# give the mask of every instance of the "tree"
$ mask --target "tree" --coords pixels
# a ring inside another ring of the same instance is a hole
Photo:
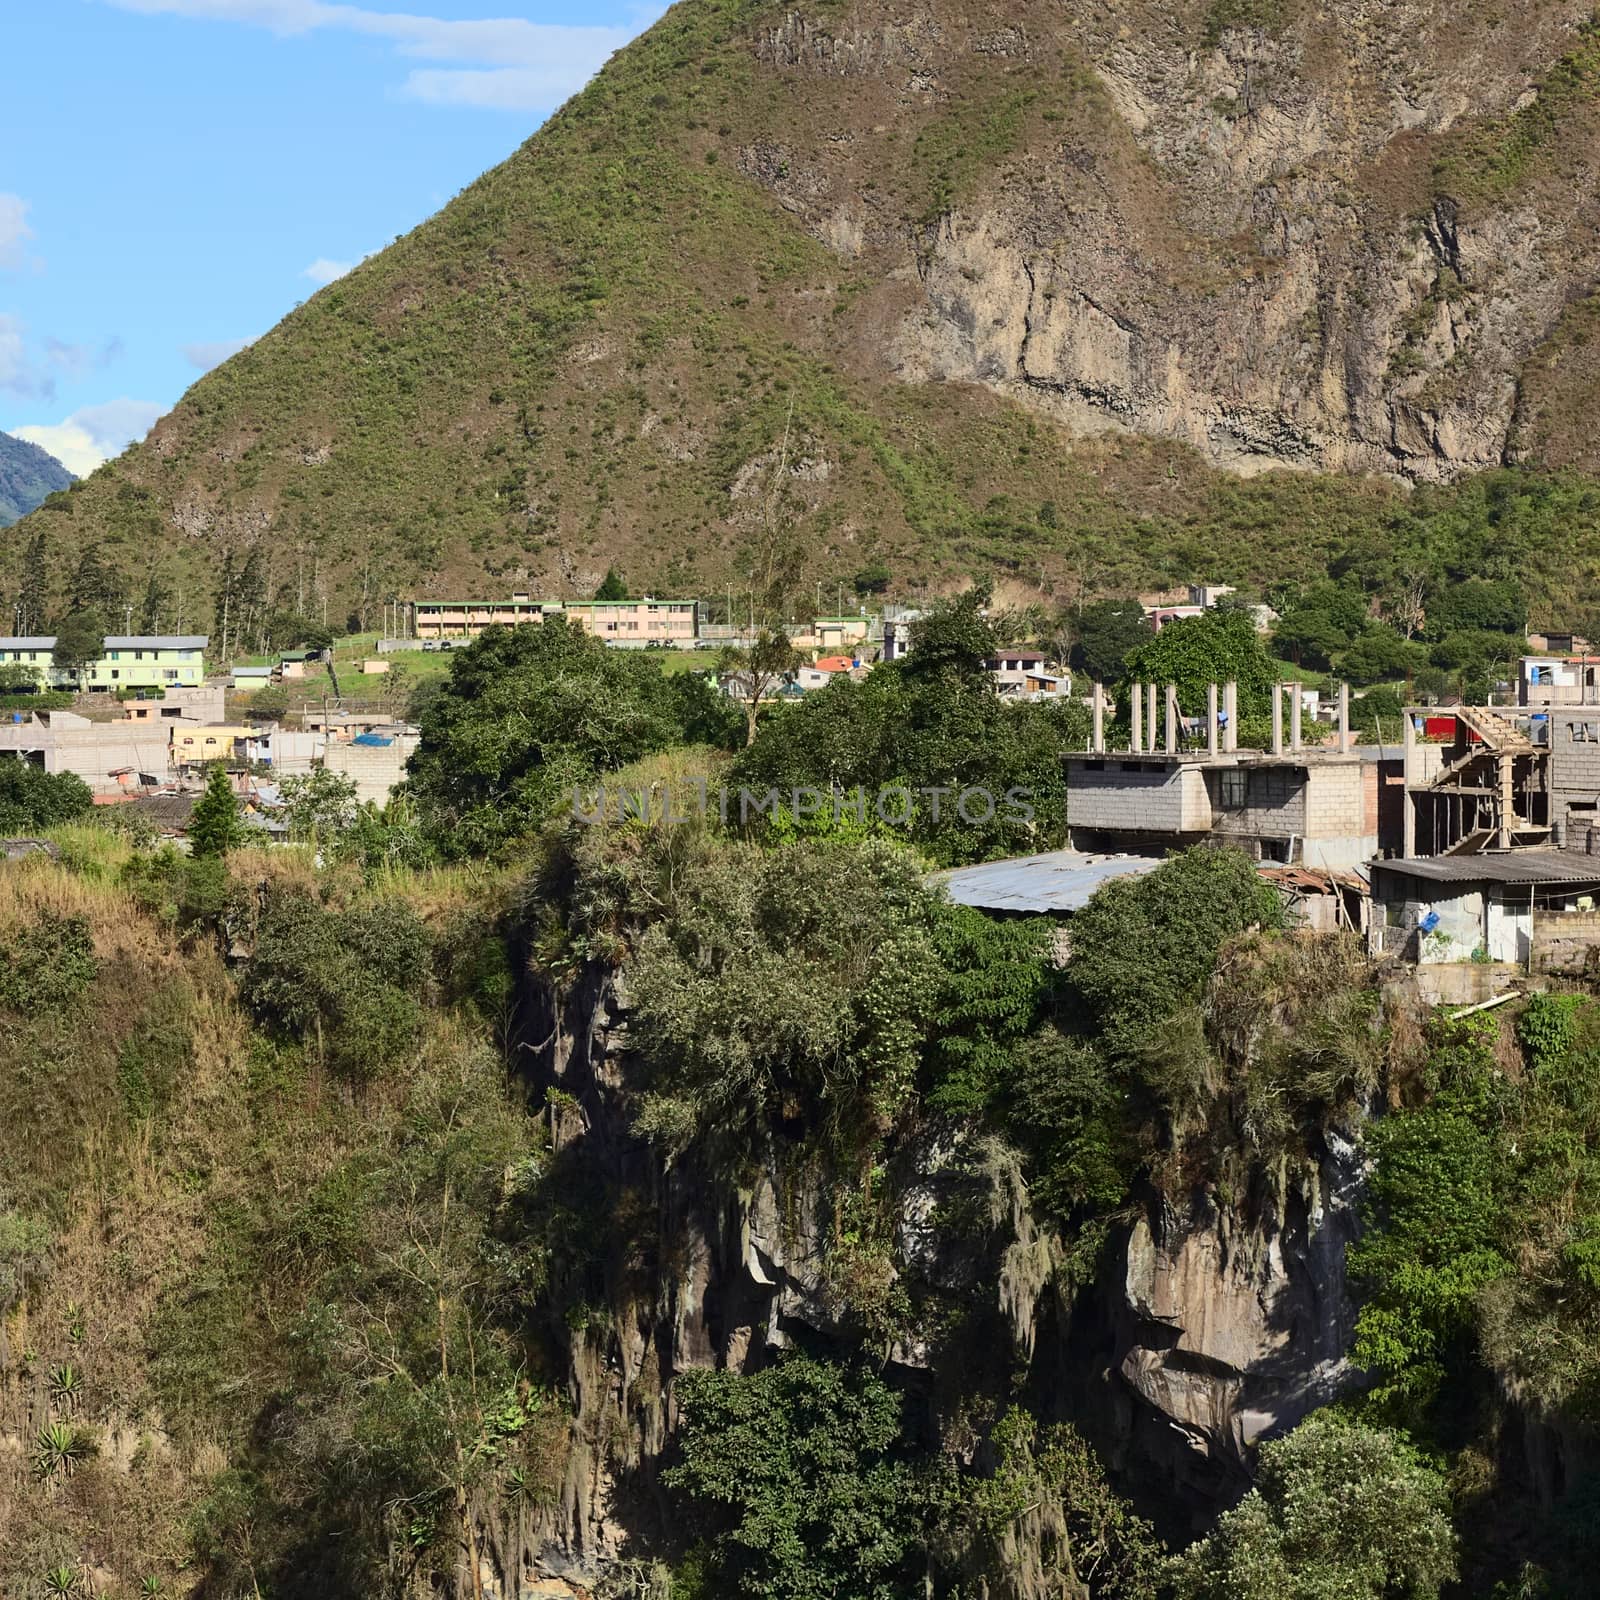
[[[85,613],[102,618],[117,618],[122,611],[124,586],[123,576],[107,563],[98,544],[92,541],[84,545],[72,581],[69,597],[69,610],[74,613]]]
[[[18,629],[22,636],[37,636],[42,632],[50,609],[50,587],[44,530],[40,528],[30,539],[24,556],[23,573],[18,605]]]
[[[92,791],[75,775],[70,773],[48,774],[29,761],[0,755],[0,835],[23,835],[76,819],[93,810]]]
[[[146,635],[155,635],[162,632],[162,623],[171,599],[171,594],[164,582],[158,568],[151,566],[139,615],[139,630]]]
[[[1442,1477],[1396,1434],[1354,1425],[1326,1413],[1313,1415],[1287,1436],[1263,1445],[1257,1485],[1237,1508],[1224,1514],[1215,1532],[1172,1563],[1178,1600],[1432,1600],[1456,1575],[1455,1540],[1448,1515],[1449,1497]]]
[[[627,584],[615,566],[608,568],[602,581],[592,596],[596,601],[615,602],[627,601],[630,597]]]
[[[351,776],[316,767],[312,772],[285,777],[280,786],[284,814],[291,841],[335,845],[354,824],[358,813],[357,786]]]
[[[1248,614],[1221,614],[1209,611],[1199,616],[1173,621],[1126,657],[1125,681],[1176,685],[1182,710],[1195,715],[1206,709],[1208,685],[1237,682],[1239,717],[1262,716],[1269,712],[1269,696],[1277,675]]]
[[[1085,607],[1069,622],[1075,639],[1071,650],[1070,665],[1096,682],[1111,684],[1121,680],[1127,655],[1151,638],[1151,629],[1142,606],[1135,598],[1099,600]]]
[[[875,559],[856,572],[851,584],[859,596],[880,596],[888,591],[891,580],[891,573],[886,564],[880,559]]]
[[[800,663],[799,655],[787,636],[778,629],[765,630],[749,648],[726,648],[719,657],[719,672],[739,682],[746,721],[746,745],[755,743],[758,718],[764,702],[796,671]]]
[[[1339,669],[1350,682],[1362,686],[1409,678],[1428,664],[1428,650],[1417,642],[1403,639],[1386,625],[1375,624],[1354,641],[1339,660]]]
[[[104,625],[97,614],[76,610],[69,613],[58,625],[52,660],[58,668],[81,676],[83,668],[104,655]]]
[[[901,1400],[872,1370],[793,1356],[751,1375],[698,1369],[677,1379],[682,1460],[663,1474],[663,1482],[694,1522],[705,1528],[721,1581],[716,1592],[774,1600],[822,1600],[847,1595],[853,1600],[898,1600],[922,1589],[916,1563],[929,1491],[902,1444]]]
[[[1441,639],[1456,631],[1486,631],[1520,636],[1528,619],[1526,599],[1520,583],[1514,579],[1491,580],[1480,577],[1468,577],[1443,587],[1430,598],[1427,614],[1427,631],[1430,638]]]
[[[1329,581],[1312,585],[1283,612],[1273,629],[1272,648],[1280,658],[1318,670],[1329,670],[1335,655],[1350,645],[1369,625],[1368,606],[1361,596]]]
[[[488,629],[466,649],[452,652],[450,678],[420,708],[421,744],[410,760],[410,790],[422,821],[441,852],[452,859],[489,852],[538,827],[571,801],[574,788],[684,738],[674,694],[652,653],[613,650],[562,617],[537,625]]]
[[[247,835],[240,817],[238,804],[226,767],[217,763],[211,769],[204,792],[194,809],[189,823],[188,836],[192,856],[199,858],[224,855],[244,843]]]
[[[1068,970],[1069,981],[1082,997],[1108,1047],[1115,1053],[1136,1057],[1180,1008],[1199,1000],[1225,942],[1252,927],[1276,928],[1282,925],[1282,908],[1276,890],[1263,880],[1241,850],[1194,847],[1174,857],[1152,872],[1115,881],[1099,889],[1073,921],[1073,954]]]

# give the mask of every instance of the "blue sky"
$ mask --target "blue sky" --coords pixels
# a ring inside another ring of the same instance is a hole
[[[80,474],[140,436],[205,369],[263,332],[322,284],[417,224],[488,167],[503,159],[612,52],[666,8],[652,0],[417,0],[415,10],[317,0],[6,0],[0,7],[0,59],[8,64],[0,111],[0,428],[44,445]]]

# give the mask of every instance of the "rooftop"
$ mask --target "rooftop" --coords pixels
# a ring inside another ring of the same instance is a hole
[[[1441,882],[1491,882],[1532,885],[1563,882],[1600,883],[1600,856],[1552,849],[1531,849],[1489,854],[1472,854],[1375,860],[1372,868],[1393,871],[1407,876]]]
[[[203,650],[209,642],[209,635],[189,635],[117,636],[107,635],[103,641],[106,649],[178,649]]]
[[[1162,865],[1162,858],[1061,850],[1023,858],[1014,858],[953,870],[939,875],[953,902],[982,909],[1026,913],[1068,913],[1081,910],[1103,884],[1125,877],[1142,875]]]
[[[55,636],[0,636],[0,651],[19,650],[53,650],[56,642]]]

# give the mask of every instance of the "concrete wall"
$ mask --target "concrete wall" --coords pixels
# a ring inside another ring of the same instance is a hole
[[[1067,814],[1069,829],[1180,834],[1206,833],[1215,819],[1204,770],[1196,765],[1168,765],[1109,755],[1103,758],[1070,757],[1067,762]]]
[[[1594,809],[1600,797],[1600,705],[1583,708],[1552,707],[1549,712],[1549,764],[1550,818],[1553,823],[1566,822],[1574,828],[1600,822],[1600,812]],[[1578,807],[1578,815],[1568,816],[1571,807]]]
[[[1600,962],[1600,911],[1549,912],[1540,910],[1533,915],[1533,966],[1535,971],[1576,977],[1590,973]]]
[[[327,770],[346,774],[355,780],[359,802],[371,801],[381,806],[387,803],[392,789],[405,778],[405,763],[418,741],[413,737],[398,737],[389,744],[382,746],[365,746],[352,743],[328,742],[322,762]]]

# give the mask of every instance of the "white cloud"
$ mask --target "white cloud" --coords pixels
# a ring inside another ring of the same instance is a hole
[[[123,398],[81,409],[56,425],[21,426],[10,430],[14,436],[35,444],[47,451],[77,476],[84,477],[135,440],[143,438],[166,408],[157,403]]]
[[[461,65],[454,71],[420,70],[410,73],[402,87],[406,95],[431,104],[456,104],[518,111],[547,110],[577,90],[637,30],[623,27],[540,24],[522,18],[454,20],[380,11],[322,0],[105,0],[120,9],[145,14],[232,21],[266,28],[285,36],[332,28],[389,41],[403,57]],[[638,17],[640,27],[661,14],[662,6],[652,5]]]
[[[27,347],[24,324],[12,314],[0,312],[0,390],[20,397],[48,399],[54,394],[54,381],[42,371]]]
[[[34,237],[33,231],[28,225],[26,219],[28,204],[15,194],[0,192],[0,269],[18,269],[24,265],[26,242]]]
[[[204,341],[187,344],[181,347],[181,353],[189,364],[203,372],[209,371],[249,346],[253,341],[248,338],[224,341]]]
[[[301,276],[320,286],[325,286],[348,274],[357,263],[339,261],[326,258],[318,258],[302,270]]]

